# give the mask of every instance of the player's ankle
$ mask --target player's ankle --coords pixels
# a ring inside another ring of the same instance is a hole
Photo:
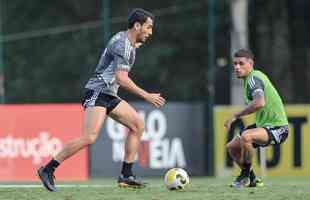
[[[245,165],[244,163],[244,168],[243,169],[246,175],[246,176],[250,176],[250,175],[252,168],[251,167],[251,163],[246,163]]]
[[[250,174],[249,174],[251,179],[255,179],[256,177],[256,175],[253,169],[250,170]]]
[[[48,172],[54,172],[55,170],[60,164],[57,160],[53,159],[43,168]]]
[[[133,176],[132,169],[132,167],[133,163],[129,163],[125,161],[124,160],[121,173],[123,176],[123,177],[127,178],[131,176]]]

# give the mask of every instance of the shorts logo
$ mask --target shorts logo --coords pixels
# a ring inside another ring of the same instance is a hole
[[[84,104],[83,102],[83,107],[85,107],[85,108],[90,106],[94,106],[100,92],[101,91],[94,91],[91,97],[85,100]]]
[[[275,141],[270,141],[272,142],[270,143],[273,144],[273,142],[276,144],[279,144],[284,141],[282,140],[285,138],[285,134],[289,131],[288,130],[287,126],[285,126],[283,127],[278,128],[271,130],[270,130],[272,134],[274,137]]]

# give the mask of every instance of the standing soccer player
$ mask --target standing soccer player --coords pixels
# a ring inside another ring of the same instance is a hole
[[[234,113],[232,117],[225,122],[225,127],[229,130],[233,122],[237,119],[241,117],[252,113],[256,113],[256,123],[241,131],[240,135],[227,144],[227,149],[231,157],[238,165],[241,169],[240,175],[233,181],[232,186],[237,187],[253,187],[262,185],[261,180],[257,179],[253,170],[251,167],[254,148],[262,146],[263,147],[270,145],[278,145],[285,141],[288,135],[288,122],[282,101],[278,93],[266,75],[259,71],[254,69],[254,56],[252,52],[248,50],[241,49],[234,54],[233,61],[234,72],[236,73],[237,77],[243,79],[244,99],[247,106],[238,112]]]
[[[85,109],[81,136],[70,142],[45,166],[40,168],[37,173],[44,186],[50,191],[56,191],[54,180],[54,171],[62,162],[72,156],[80,150],[95,142],[100,132],[102,126],[107,115],[127,127],[130,131],[126,139],[125,146],[125,155],[120,176],[119,175],[118,182],[119,186],[124,187],[133,187],[137,188],[144,187],[143,182],[137,180],[132,171],[132,167],[134,159],[139,147],[141,137],[144,130],[144,123],[135,109],[124,100],[118,97],[117,93],[119,86],[142,98],[146,101],[157,107],[162,107],[165,103],[165,99],[158,93],[149,93],[138,86],[129,78],[128,74],[135,61],[136,49],[152,35],[154,16],[149,12],[142,9],[134,9],[130,14],[128,20],[128,29],[118,33],[112,37],[101,56],[95,72],[85,86],[86,90],[82,102],[84,109]]]

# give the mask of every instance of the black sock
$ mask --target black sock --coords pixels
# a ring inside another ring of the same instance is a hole
[[[251,163],[246,163],[245,165],[244,163],[244,168],[246,175],[246,176],[250,176],[251,167]]]
[[[124,161],[123,163],[122,170],[121,172],[124,177],[127,178],[128,178],[128,177],[133,175],[132,171],[132,167],[133,163],[128,163]]]
[[[250,174],[250,179],[253,180],[257,177],[256,176],[255,173],[253,169],[251,169]]]
[[[60,164],[57,160],[53,159],[45,166],[45,168],[48,172],[52,172],[55,171],[55,170]]]

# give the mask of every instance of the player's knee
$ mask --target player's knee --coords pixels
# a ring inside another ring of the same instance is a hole
[[[252,143],[252,137],[250,133],[246,132],[244,132],[241,136],[241,141],[244,143]]]
[[[133,126],[132,125],[132,129],[131,127],[133,133],[139,135],[137,136],[142,136],[142,135],[144,131],[144,124],[143,120],[139,119],[137,119]]]
[[[144,133],[145,126],[143,120],[139,119],[137,122],[137,131],[140,137],[141,135],[142,137],[143,131]]]
[[[230,142],[226,144],[226,149],[229,154],[233,154],[236,150],[237,146],[236,147],[236,143],[232,142]]]
[[[240,145],[239,138],[235,139],[234,139],[227,143],[226,145],[226,149],[233,149],[240,148]]]

